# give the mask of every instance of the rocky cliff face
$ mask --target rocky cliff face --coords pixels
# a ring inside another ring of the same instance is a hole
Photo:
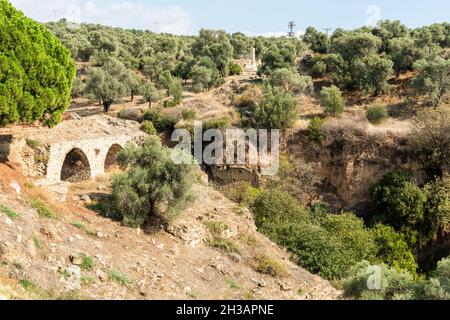
[[[329,187],[338,197],[336,204],[341,209],[353,209],[357,211],[364,210],[369,199],[371,186],[392,169],[399,167],[417,171],[417,159],[407,142],[406,138],[387,133],[376,135],[368,135],[363,132],[354,130],[339,130],[327,132],[327,139],[322,146],[316,146],[308,140],[306,131],[301,130],[291,134],[288,139],[287,144],[288,153],[293,163],[299,159],[316,164],[324,181],[325,186]]]

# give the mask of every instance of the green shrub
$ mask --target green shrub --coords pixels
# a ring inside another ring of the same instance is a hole
[[[279,190],[262,190],[256,198],[251,208],[255,218],[256,226],[268,234],[276,233],[276,230],[279,226],[289,222],[298,222],[306,219],[307,215],[304,209],[300,205],[296,199],[286,192]]]
[[[230,126],[231,120],[229,117],[223,117],[221,118],[215,119],[210,119],[203,122],[203,131],[205,132],[210,129],[217,129],[222,130],[226,129]]]
[[[32,148],[36,148],[40,146],[41,145],[40,141],[30,138],[27,138],[26,141],[27,145],[31,147]]]
[[[339,279],[345,277],[350,267],[364,259],[375,260],[376,246],[371,232],[364,227],[363,221],[352,214],[333,215],[327,214],[321,215],[316,219],[309,221],[303,216],[287,213],[280,219],[279,214],[284,208],[278,209],[276,204],[273,209],[266,206],[261,206],[264,210],[268,211],[267,216],[271,216],[270,219],[266,219],[263,224],[259,226],[259,230],[268,236],[275,242],[283,246],[294,254],[293,258],[298,264],[311,272],[316,273],[327,279]],[[255,213],[256,221],[260,220]]]
[[[48,218],[51,219],[55,219],[57,216],[46,204],[39,199],[37,198],[29,198],[28,202],[37,212],[40,217]]]
[[[344,282],[344,293],[346,297],[356,299],[401,300],[413,300],[416,294],[417,283],[412,275],[405,271],[400,271],[386,267],[385,265],[371,265],[368,261],[363,261],[351,268],[348,277]],[[370,289],[369,284],[373,286]]]
[[[133,227],[140,227],[146,222],[156,217],[162,218],[167,221],[174,217],[186,203],[192,199],[191,188],[196,179],[194,167],[190,165],[178,165],[172,161],[170,149],[162,145],[158,137],[150,135],[141,146],[136,146],[130,142],[117,156],[118,163],[123,167],[129,168],[126,172],[115,175],[112,179],[111,187],[112,191],[111,198],[116,217],[122,220],[125,225]]]
[[[236,63],[230,62],[229,67],[229,75],[233,76],[234,75],[241,75],[243,73],[243,69],[240,65]]]
[[[285,277],[289,274],[288,273],[285,267],[278,261],[272,257],[264,254],[265,255],[259,255],[254,258],[253,265],[254,270],[260,273],[268,275],[275,277]]]
[[[15,219],[19,216],[16,212],[5,206],[0,204],[0,211],[6,214],[9,218],[14,219]]]
[[[92,236],[93,234],[94,236],[94,232],[87,227],[86,225],[81,222],[72,222],[71,225],[83,231],[87,234]]]
[[[376,214],[374,218],[376,222],[380,222],[386,225],[393,226],[397,231],[401,231],[405,233],[410,244],[420,240],[426,241],[429,236],[424,223],[424,209],[427,198],[423,191],[414,183],[410,174],[402,170],[394,170],[384,176],[382,180],[373,187],[372,198]]]
[[[268,129],[276,129],[285,130],[293,126],[298,114],[298,101],[291,93],[278,89],[267,90],[261,103],[257,107],[253,119],[253,120],[257,127]]]
[[[150,135],[153,135],[157,133],[155,128],[152,122],[148,120],[144,120],[141,125],[141,130],[145,132]]]
[[[94,269],[95,265],[95,264],[94,260],[90,257],[84,254],[82,254],[81,257],[82,261],[80,265],[81,270],[86,271],[91,271]]]
[[[341,92],[335,85],[330,87],[325,87],[321,90],[320,97],[320,102],[326,113],[332,116],[338,116],[344,112],[345,102]]]
[[[216,236],[221,236],[228,228],[227,224],[224,223],[219,221],[205,221],[204,223],[205,225],[212,234]]]
[[[377,248],[377,257],[380,261],[397,270],[405,270],[413,274],[415,274],[418,268],[413,254],[403,234],[397,232],[391,227],[378,224],[372,230]]]
[[[182,116],[183,120],[188,121],[192,121],[196,119],[197,115],[195,110],[191,109],[186,109],[182,110]]]
[[[208,244],[209,246],[218,250],[224,253],[235,253],[240,254],[240,250],[236,243],[234,241],[218,236],[213,236],[212,238],[208,240]]]
[[[327,70],[327,66],[325,62],[321,61],[317,61],[312,67],[310,72],[312,77],[317,78],[323,77],[326,74]]]
[[[313,83],[311,77],[307,76],[300,75],[296,70],[288,69],[276,69],[271,75],[269,79],[269,83],[274,87],[282,88],[284,91],[299,95],[313,92]]]
[[[231,200],[240,204],[248,206],[252,206],[254,202],[261,192],[260,189],[254,187],[248,182],[240,182],[233,184],[229,185],[222,188],[222,192]]]
[[[146,112],[144,116],[144,120],[146,120],[151,121],[156,129],[161,132],[171,131],[174,130],[177,120],[172,116],[164,114],[161,112],[157,110],[151,110]]]
[[[165,100],[163,104],[164,108],[173,108],[177,106],[180,102],[175,100]]]
[[[386,120],[388,117],[388,115],[386,107],[381,105],[376,105],[369,107],[366,113],[366,116],[369,122],[373,124],[379,124]]]
[[[366,228],[363,220],[352,213],[343,213],[339,214],[329,214],[317,217],[317,223],[323,228],[338,239],[343,245],[346,251],[347,259],[355,263],[365,259],[371,261],[375,260],[376,246],[373,235],[368,228]]]
[[[271,236],[272,240],[285,247],[294,254],[293,258],[296,263],[313,273],[318,274],[327,279],[334,279],[339,278],[347,272],[349,267],[353,264],[353,261],[348,261],[345,255],[346,251],[344,245],[336,239],[336,237],[318,225],[305,221],[305,222],[285,224],[277,228],[276,233]]]
[[[413,85],[415,89],[427,95],[427,97],[432,105],[439,105],[450,90],[450,76],[448,71],[450,67],[450,59],[445,59],[441,57],[437,57],[433,60],[429,59],[423,59],[419,60],[414,63],[414,68],[418,73],[416,77],[413,81]]]
[[[119,284],[124,286],[128,286],[130,283],[131,282],[129,278],[120,272],[116,270],[111,270],[108,272],[108,276],[110,280],[115,282]]]
[[[324,121],[324,120],[319,117],[314,117],[310,122],[308,126],[307,136],[308,136],[309,141],[310,141],[319,146],[323,144],[326,139],[326,136],[322,128]]]

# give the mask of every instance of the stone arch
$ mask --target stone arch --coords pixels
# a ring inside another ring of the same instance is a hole
[[[91,167],[88,159],[86,155],[82,150],[78,148],[74,148],[67,154],[63,163],[61,171],[61,181],[76,182],[87,180],[91,180]]]
[[[113,144],[109,149],[105,158],[104,168],[107,170],[111,168],[116,165],[116,158],[118,153],[123,150],[123,147],[121,145],[117,144]]]

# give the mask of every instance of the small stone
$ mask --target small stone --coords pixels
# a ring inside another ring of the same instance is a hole
[[[260,280],[258,283],[258,286],[263,288],[267,286],[266,282],[264,280]]]
[[[80,290],[81,288],[81,269],[77,266],[70,266],[70,267],[66,269],[69,274],[69,276],[66,281],[67,284],[66,287],[69,290]]]
[[[21,234],[18,234],[16,240],[17,243],[22,243],[22,240],[23,238]]]
[[[267,286],[266,282],[264,280],[260,279],[261,280],[253,278],[250,280],[259,286],[257,287],[261,287],[262,288]]]
[[[162,273],[156,273],[155,276],[156,280],[160,281],[164,278],[164,274]]]
[[[75,265],[79,266],[80,265],[83,263],[83,260],[81,256],[77,254],[75,255],[70,255],[70,257],[69,258],[72,264]]]
[[[232,261],[236,263],[240,263],[241,261],[241,256],[239,254],[235,253],[229,253],[228,256],[228,258]]]
[[[97,277],[103,282],[109,281],[108,280],[108,275],[104,272],[100,270],[99,269],[96,273]]]
[[[191,287],[188,286],[184,288],[183,291],[184,294],[191,294],[192,292],[192,291]]]
[[[158,248],[160,250],[164,250],[164,244],[160,244],[155,247]]]
[[[102,185],[100,185],[96,188],[98,189],[96,190],[103,191],[107,190],[106,186]]]
[[[280,286],[281,291],[292,291],[293,289],[292,285],[287,283],[281,283]]]
[[[91,198],[87,195],[82,195],[80,199],[84,202],[89,204],[93,202],[92,201]]]
[[[105,237],[107,236],[102,233],[98,231],[96,233],[96,237],[101,238],[107,238]]]
[[[5,219],[5,223],[8,225],[12,225],[13,221],[12,223],[12,220],[7,217]]]
[[[13,180],[10,183],[10,187],[15,190],[17,194],[20,194],[21,190],[21,188],[17,181]]]

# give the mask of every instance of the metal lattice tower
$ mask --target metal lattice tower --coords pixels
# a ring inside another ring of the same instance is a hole
[[[295,37],[295,33],[294,29],[296,26],[295,22],[294,21],[290,21],[288,25],[289,30],[288,35],[290,37]]]
[[[330,32],[334,29],[330,28],[324,28],[323,30],[325,31],[327,35],[330,35]]]

